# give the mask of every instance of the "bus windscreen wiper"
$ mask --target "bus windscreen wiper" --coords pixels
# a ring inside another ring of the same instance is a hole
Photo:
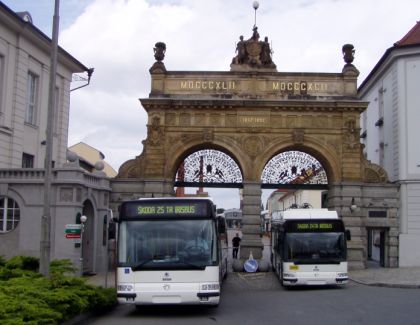
[[[185,265],[193,267],[195,269],[203,270],[207,267],[206,266],[200,265],[195,264],[184,260],[180,263],[186,264]]]
[[[152,258],[148,258],[150,259],[147,259],[132,267],[133,272],[134,271],[138,271],[137,270],[141,269],[141,267],[155,260]]]

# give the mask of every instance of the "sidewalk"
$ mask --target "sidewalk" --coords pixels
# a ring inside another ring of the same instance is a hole
[[[420,267],[403,267],[399,268],[370,268],[362,270],[355,270],[349,271],[349,276],[351,280],[357,283],[374,286],[392,287],[405,288],[416,288],[420,289]]]

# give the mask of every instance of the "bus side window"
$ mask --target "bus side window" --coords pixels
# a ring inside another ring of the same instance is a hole
[[[281,258],[282,256],[283,258],[283,253],[284,239],[283,241],[284,233],[282,232],[278,232],[278,246],[277,250]]]

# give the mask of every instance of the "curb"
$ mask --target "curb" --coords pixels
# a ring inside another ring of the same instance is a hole
[[[411,284],[395,283],[375,282],[368,282],[360,280],[355,279],[353,278],[349,278],[349,280],[362,285],[371,286],[381,287],[392,288],[412,289],[420,289],[420,284]]]

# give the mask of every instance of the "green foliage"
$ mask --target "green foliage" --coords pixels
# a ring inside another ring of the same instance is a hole
[[[61,260],[53,260],[50,264],[50,273],[59,274],[63,275],[69,273],[75,273],[76,269],[73,265],[70,259],[63,259]]]
[[[39,267],[39,259],[34,257],[28,256],[15,256],[6,262],[5,267],[11,269],[19,269],[33,271],[38,271]]]
[[[106,289],[89,285],[82,278],[66,275],[75,271],[70,260],[52,261],[50,269],[51,279],[46,278],[33,271],[18,268],[19,266],[29,268],[35,267],[25,258],[19,257],[7,261],[4,266],[0,265],[0,324],[57,324],[86,311],[108,308],[116,304],[116,293],[114,289]]]

